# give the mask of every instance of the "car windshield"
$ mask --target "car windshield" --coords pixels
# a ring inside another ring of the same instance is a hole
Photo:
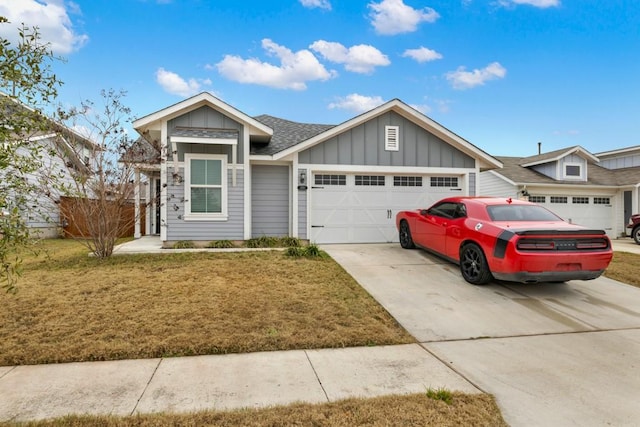
[[[488,214],[492,220],[497,221],[561,221],[562,219],[546,209],[540,206],[534,205],[516,205],[511,204],[507,205],[492,205],[487,207]]]

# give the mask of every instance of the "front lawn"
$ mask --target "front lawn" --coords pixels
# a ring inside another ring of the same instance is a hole
[[[322,404],[296,404],[260,409],[245,409],[230,411],[206,411],[189,414],[149,414],[125,417],[93,416],[73,416],[45,421],[22,423],[18,425],[28,427],[78,427],[93,426],[108,427],[219,426],[243,426],[262,427],[285,426],[324,426],[328,427],[377,426],[383,427],[428,426],[472,426],[503,427],[507,426],[493,397],[485,394],[473,394],[451,393],[451,402],[447,403],[429,398],[426,393],[401,396],[385,396],[367,399],[350,399]]]
[[[626,252],[615,252],[612,261],[604,274],[606,277],[638,287],[640,287],[640,255],[638,254]]]
[[[86,248],[71,240],[45,240],[49,257],[27,257],[17,294],[0,293],[0,365],[34,364],[79,361],[251,352],[257,351],[398,344],[416,342],[409,334],[332,259],[287,258],[281,251],[227,253],[188,253],[116,256],[104,261],[88,257]]]

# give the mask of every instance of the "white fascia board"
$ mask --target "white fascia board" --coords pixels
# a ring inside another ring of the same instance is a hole
[[[624,186],[606,185],[581,185],[558,183],[537,183],[519,182],[518,185],[525,185],[529,188],[537,187],[542,188],[557,188],[573,190],[588,190],[592,191],[596,190],[618,190]]]
[[[388,111],[394,111],[422,127],[451,144],[455,147],[479,160],[481,164],[486,168],[500,168],[504,166],[501,162],[475,146],[418,111],[408,106],[398,99],[394,99],[376,108],[351,119],[311,138],[304,142],[274,155],[274,159],[280,159],[288,156],[296,152],[302,151],[361,124]]]
[[[591,160],[596,163],[599,163],[600,159],[581,147],[577,146],[570,149],[552,158],[548,158],[535,161],[527,163],[520,165],[523,167],[529,167],[542,164],[558,161],[567,156],[571,154],[578,153],[582,157],[587,160]]]
[[[227,145],[237,145],[237,139],[223,138],[210,138],[190,137],[174,136],[170,136],[171,142],[180,143],[189,143],[204,144]]]
[[[353,173],[358,173],[369,174],[373,173],[392,174],[405,175],[409,174],[424,175],[462,175],[477,171],[476,169],[466,168],[452,168],[430,167],[378,166],[356,165],[328,165],[299,163],[298,167],[304,169],[308,169],[315,172],[330,172]]]
[[[605,152],[597,153],[594,155],[600,158],[601,157],[605,157],[618,155],[623,154],[627,154],[635,152],[640,152],[640,145],[635,145],[637,146],[634,146],[618,149]]]
[[[48,133],[50,134],[46,134],[32,137],[28,138],[28,141],[34,141],[32,142],[40,141],[46,139],[58,137],[56,133]]]
[[[236,120],[242,123],[248,124],[251,130],[255,130],[259,133],[271,136],[274,132],[271,128],[256,120],[207,92],[203,92],[199,94],[158,111],[138,119],[133,122],[133,126],[139,133],[149,128],[153,128],[156,122],[164,120],[169,120],[186,112],[205,105],[209,105],[215,109],[224,112]]]
[[[251,163],[254,163],[254,161],[269,162],[273,162],[274,160],[273,156],[267,155],[251,155],[250,154],[249,159]]]

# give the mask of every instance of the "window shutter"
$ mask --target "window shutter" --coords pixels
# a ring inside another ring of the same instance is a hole
[[[385,151],[399,151],[399,126],[385,126]]]

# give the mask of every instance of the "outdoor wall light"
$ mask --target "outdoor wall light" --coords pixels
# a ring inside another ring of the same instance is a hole
[[[298,179],[299,184],[298,186],[298,190],[307,190],[307,175],[306,170],[299,170]]]

